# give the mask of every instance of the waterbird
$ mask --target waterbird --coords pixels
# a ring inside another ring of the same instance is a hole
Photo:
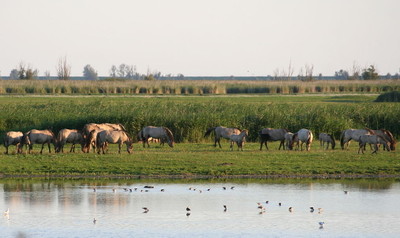
[[[159,191],[163,192],[166,190],[162,189]]]
[[[314,211],[314,207],[310,207],[310,212],[313,213]]]
[[[132,192],[132,189],[129,189],[129,192]]]
[[[348,191],[344,191],[344,194],[348,194]]]
[[[223,187],[223,190],[226,190],[226,187]]]
[[[93,220],[94,225],[95,224],[96,224],[97,221],[95,217]]]
[[[224,212],[228,211],[227,210],[227,206],[225,205],[223,205],[224,209]]]
[[[232,186],[231,189],[233,190],[235,187],[236,186]]]
[[[257,203],[258,205],[258,207],[257,208],[263,211],[265,210],[265,208],[261,203]]]
[[[326,222],[319,222],[320,227],[318,228],[322,229],[325,223]]]
[[[280,201],[278,204],[280,207],[282,205]]]
[[[210,191],[212,189],[208,188],[207,191]]]
[[[323,209],[322,208],[318,208],[318,213],[322,213],[323,211]]]
[[[189,212],[187,212],[186,215],[188,217],[192,214]]]
[[[4,216],[9,216],[9,208],[4,212]]]
[[[187,212],[190,212],[191,210],[188,206],[186,209]]]
[[[116,189],[114,188],[111,190],[115,193],[116,193]]]
[[[126,193],[128,190],[128,188],[123,188],[123,189]]]
[[[144,209],[143,213],[148,213],[149,211],[150,210],[146,207],[142,207],[143,211]]]
[[[267,204],[270,202],[267,200],[266,203]]]
[[[293,212],[293,208],[291,207],[290,206],[288,210],[290,211],[288,212]]]
[[[94,186],[93,191],[94,192],[96,192],[96,188]]]

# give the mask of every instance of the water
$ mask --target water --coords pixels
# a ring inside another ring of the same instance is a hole
[[[398,237],[400,233],[400,182],[393,180],[371,180],[356,181],[283,181],[264,181],[207,182],[191,181],[183,183],[127,181],[107,182],[45,181],[24,182],[24,180],[0,180],[0,209],[4,210],[10,209],[9,217],[2,215],[0,222],[1,237]],[[266,212],[259,212],[257,201],[266,208]],[[147,207],[150,212],[144,213],[142,207]],[[145,189],[144,185],[151,185],[155,188]],[[310,213],[310,206],[315,208],[314,212]],[[322,229],[318,222],[325,222]],[[187,206],[191,209],[189,215],[186,210]],[[96,182],[96,193],[92,188]],[[132,192],[126,191],[122,188],[132,189]],[[323,208],[322,212],[318,213],[318,208]],[[227,205],[227,212],[222,206]],[[292,213],[287,209],[293,207]]]

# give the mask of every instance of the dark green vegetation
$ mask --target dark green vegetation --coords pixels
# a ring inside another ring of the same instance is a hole
[[[65,94],[69,95],[73,94],[78,95],[109,94],[129,95],[136,94],[145,95],[154,94],[158,95],[165,94],[179,95],[230,94],[292,94],[315,93],[379,93],[400,90],[400,80],[320,80],[307,82],[303,82],[298,80],[282,81],[269,81],[265,80],[255,81],[225,80],[156,80],[153,81],[141,80],[108,81],[102,80],[0,80],[0,94],[33,94],[42,95]]]
[[[378,96],[378,99],[377,97],[376,102],[400,102],[400,91],[394,91],[392,92],[384,93]]]
[[[165,126],[171,129],[179,143],[173,148],[154,146],[148,150],[144,150],[141,144],[134,144],[134,153],[129,156],[125,150],[118,156],[116,146],[111,147],[110,154],[104,155],[78,153],[74,154],[50,154],[46,153],[29,155],[0,155],[0,175],[70,175],[101,176],[105,175],[120,176],[150,175],[157,176],[173,175],[182,176],[259,175],[263,176],[270,175],[400,175],[400,162],[398,152],[384,152],[380,150],[377,155],[358,155],[355,142],[350,151],[334,150],[325,151],[319,148],[318,140],[313,143],[311,152],[285,151],[277,151],[278,143],[272,143],[268,152],[264,151],[260,152],[258,143],[247,143],[244,148],[245,152],[229,151],[228,143],[224,142],[222,150],[212,146],[212,138],[202,137],[207,128],[221,125],[248,129],[250,133],[249,141],[257,142],[258,138],[258,131],[264,127],[287,128],[294,132],[302,128],[310,128],[316,136],[320,132],[334,133],[337,140],[341,130],[351,128],[385,128],[391,131],[398,137],[399,133],[400,103],[374,103],[376,96],[363,95],[335,96],[228,96],[122,97],[0,97],[0,133],[11,130],[20,130],[24,132],[34,128],[39,129],[52,128],[56,133],[63,128],[82,128],[84,124],[91,122],[123,123],[131,135],[135,135],[144,126],[150,125]],[[40,150],[37,144],[34,148],[35,154]]]
[[[338,140],[341,130],[352,128],[364,128],[379,129],[384,128],[391,131],[397,137],[400,133],[399,121],[400,115],[400,103],[374,103],[375,96],[363,96],[246,96],[192,97],[188,96],[176,97],[6,97],[0,98],[0,133],[11,130],[19,130],[25,132],[31,129],[52,129],[55,133],[64,128],[73,128],[80,129],[87,123],[93,122],[100,123],[106,122],[123,124],[131,135],[135,135],[142,127],[150,125],[165,126],[171,129],[177,142],[199,142],[210,141],[210,138],[204,138],[203,135],[208,128],[221,125],[231,127],[236,127],[250,130],[248,141],[257,141],[259,130],[266,127],[285,128],[295,132],[302,128],[311,129],[316,136],[321,132],[333,133]]]

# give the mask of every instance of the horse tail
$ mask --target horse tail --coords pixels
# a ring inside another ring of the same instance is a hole
[[[166,133],[168,137],[171,142],[174,142],[174,138],[172,133],[168,128],[164,127],[163,128]]]
[[[313,140],[313,135],[311,131],[309,129],[308,131],[308,135],[307,144],[311,144]]]
[[[343,130],[340,136],[340,144],[343,151],[344,148],[344,137],[346,130]]]
[[[204,136],[205,137],[206,137],[210,135],[212,131],[214,131],[216,127],[212,127],[214,128],[209,128],[206,132]]]

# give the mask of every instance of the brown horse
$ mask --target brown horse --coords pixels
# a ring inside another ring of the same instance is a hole
[[[375,133],[374,134],[378,135],[382,137],[389,142],[389,144],[390,150],[394,151],[397,143],[394,137],[390,131],[383,129],[379,129],[381,130],[371,130]]]
[[[133,147],[132,145],[132,141],[129,137],[125,131],[115,130],[112,131],[108,130],[103,130],[103,131],[98,132],[96,141],[97,153],[100,154],[100,149],[104,155],[105,154],[106,144],[106,143],[117,144],[119,145],[119,149],[118,153],[121,153],[121,150],[122,144],[126,144],[127,148],[127,152],[130,153]]]
[[[373,131],[367,128],[365,129],[349,129],[342,131],[340,138],[341,148],[343,149],[348,148],[350,141],[353,140],[358,142],[361,135],[373,135],[374,133]]]
[[[44,144],[48,144],[49,153],[51,153],[51,149],[50,144],[53,144],[55,147],[55,137],[52,131],[50,130],[39,130],[33,129],[24,134],[23,138],[21,139],[21,143],[19,144],[19,148],[21,149],[20,153],[22,153],[23,144],[24,145],[28,145],[29,148],[28,153],[31,153],[34,144],[42,144],[42,147],[40,153],[42,153],[43,152]]]
[[[331,145],[332,151],[335,147],[335,141],[334,137],[330,134],[324,133],[320,133],[319,136],[320,146],[323,147],[326,142],[326,147],[325,149],[327,150],[329,146],[330,143]]]
[[[98,132],[104,130],[117,130],[126,131],[126,130],[123,125],[119,124],[105,123],[100,124],[94,123],[88,123],[83,127],[82,131],[82,135],[84,139],[85,143],[83,151],[89,154],[91,146],[95,151],[96,144],[95,143],[97,133],[93,138],[93,134],[91,138],[90,133],[94,130]]]
[[[238,151],[240,149],[242,152],[243,150],[243,146],[245,141],[245,137],[249,136],[248,135],[248,130],[245,129],[244,131],[243,129],[239,135],[231,135],[230,138],[230,149],[233,150],[233,146],[235,142],[236,143],[238,147]]]
[[[55,149],[56,153],[61,152],[63,153],[63,149],[66,143],[72,143],[71,147],[70,152],[75,152],[75,144],[80,144],[81,146],[81,150],[84,151],[84,148],[85,142],[81,133],[81,132],[75,129],[63,129],[61,130],[60,130],[57,136],[56,144],[56,148]]]
[[[20,150],[19,145],[23,136],[23,133],[19,131],[10,131],[8,132],[7,132],[4,138],[4,145],[6,149],[5,155],[6,154],[8,154],[8,147],[11,145],[15,145],[17,149],[17,153],[20,153]]]
[[[264,143],[267,150],[269,150],[267,143],[269,141],[280,141],[279,150],[282,148],[285,149],[285,144],[284,146],[285,138],[285,134],[290,131],[286,130],[288,129],[278,129],[268,128],[264,128],[259,132],[260,138],[260,149],[261,151]]]
[[[140,137],[143,142],[143,147],[145,148],[146,143],[147,144],[149,149],[150,145],[149,144],[149,139],[151,138],[160,139],[161,144],[163,144],[165,140],[170,147],[174,147],[174,137],[172,133],[169,129],[165,127],[161,127],[147,126],[147,127],[142,128]]]
[[[389,141],[388,141],[384,138],[378,135],[361,135],[358,140],[359,142],[359,146],[358,153],[360,153],[360,151],[364,154],[366,144],[368,143],[374,146],[374,151],[371,153],[377,153],[378,149],[378,145],[383,145],[386,150],[389,151],[390,151],[390,147],[388,145]]]
[[[221,137],[229,140],[231,135],[237,135],[241,133],[241,132],[242,131],[237,128],[229,128],[221,126],[219,126],[217,127],[209,128],[206,132],[204,136],[205,138],[213,132],[214,132],[214,147],[216,147],[218,142],[219,147],[222,148],[220,141]]]

